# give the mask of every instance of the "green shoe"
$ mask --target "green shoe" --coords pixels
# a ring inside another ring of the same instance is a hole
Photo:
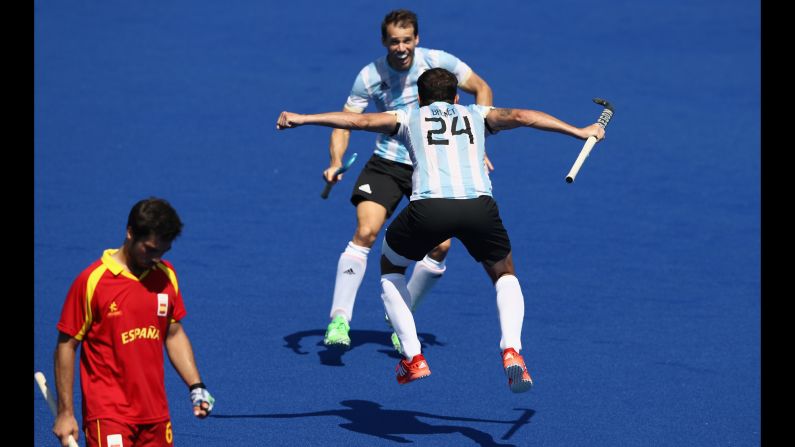
[[[393,332],[391,336],[391,340],[394,348],[398,353],[402,355],[403,353],[401,344],[399,338],[395,332]]]
[[[350,328],[348,323],[342,315],[337,315],[332,319],[327,328],[324,339],[324,344],[327,346],[340,346],[349,347],[351,341],[348,334]]]

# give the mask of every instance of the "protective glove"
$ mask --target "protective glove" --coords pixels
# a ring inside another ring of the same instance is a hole
[[[189,387],[190,397],[193,407],[194,415],[198,417],[203,418],[210,414],[213,408],[215,400],[206,388],[206,386],[201,382],[193,384]]]

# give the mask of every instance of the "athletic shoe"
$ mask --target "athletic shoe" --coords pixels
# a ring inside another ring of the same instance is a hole
[[[512,348],[508,348],[503,351],[502,356],[503,364],[508,380],[508,385],[512,392],[517,393],[528,391],[533,385],[532,379],[527,371],[523,357]]]
[[[324,342],[325,346],[334,346],[349,347],[351,341],[348,333],[350,328],[348,323],[342,315],[336,315],[329,324],[325,333]]]
[[[401,344],[399,338],[395,332],[393,332],[391,336],[391,340],[394,348],[397,352],[397,353],[402,355],[403,353]]]
[[[426,360],[422,354],[417,354],[412,358],[410,362],[403,358],[398,364],[396,368],[396,378],[398,383],[402,385],[418,379],[424,378],[430,375],[431,373]]]

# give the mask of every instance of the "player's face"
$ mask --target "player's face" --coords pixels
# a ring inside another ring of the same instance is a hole
[[[387,60],[391,67],[397,70],[408,70],[412,65],[414,56],[414,52],[419,40],[418,36],[415,37],[413,26],[405,27],[399,27],[393,24],[388,24],[386,30],[386,39],[382,42],[388,51]]]
[[[141,272],[147,269],[151,269],[156,264],[161,261],[162,257],[171,247],[171,242],[167,242],[155,235],[151,235],[137,240],[131,240],[128,251],[128,267],[134,272]]]

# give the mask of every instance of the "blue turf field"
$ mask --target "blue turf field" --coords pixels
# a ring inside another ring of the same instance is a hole
[[[150,194],[170,199],[187,225],[167,258],[175,263],[188,310],[185,321],[204,380],[217,399],[215,417],[199,422],[191,416],[186,389],[168,365],[167,382],[175,439],[178,446],[309,445],[384,446],[408,443],[424,446],[756,446],[760,438],[760,2],[727,0],[499,2],[321,2],[297,0],[277,5],[254,1],[35,2],[35,6],[35,157],[34,370],[43,369],[52,382],[52,355],[61,303],[74,276],[107,248],[121,246],[129,206]],[[494,291],[482,270],[455,241],[448,260],[448,272],[415,315],[433,376],[402,388],[393,379],[394,357],[383,317],[375,246],[352,320],[353,349],[340,357],[320,345],[329,310],[336,262],[355,228],[354,208],[347,203],[351,185],[372,150],[373,134],[354,134],[349,149],[361,158],[325,202],[320,197],[330,129],[310,128],[278,133],[274,124],[280,110],[315,112],[341,109],[358,69],[383,53],[378,27],[386,11],[403,5],[419,13],[421,46],[448,50],[472,66],[493,88],[497,106],[540,109],[580,126],[595,121],[601,110],[590,98],[604,96],[617,107],[605,139],[590,156],[573,185],[563,181],[582,144],[565,136],[522,129],[502,133],[488,142],[494,192],[514,246],[514,258],[525,296],[524,354],[537,387],[523,396],[509,393],[500,363]],[[53,420],[31,379],[35,446],[56,445],[50,431]]]

